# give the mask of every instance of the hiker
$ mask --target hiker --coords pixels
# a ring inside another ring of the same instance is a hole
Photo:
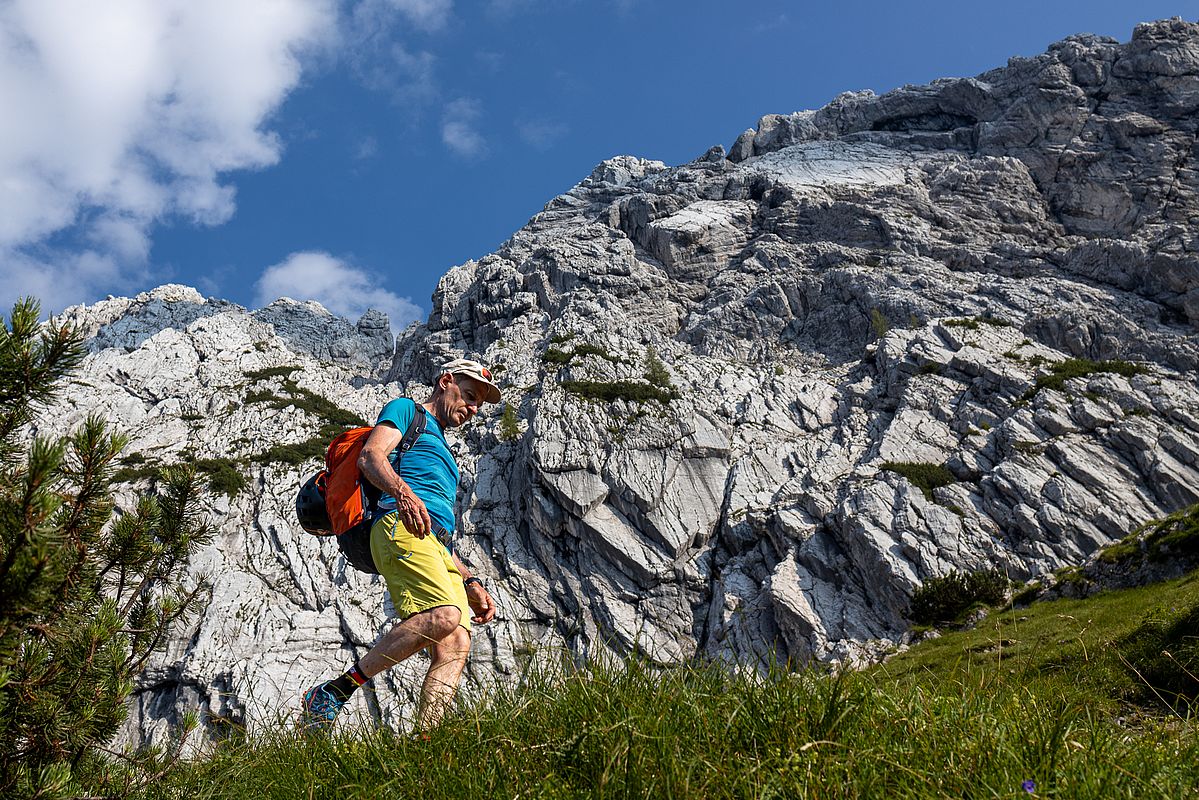
[[[373,648],[341,675],[311,688],[303,695],[301,725],[310,730],[328,730],[354,691],[373,677],[424,648],[430,650],[431,662],[421,690],[418,725],[424,730],[436,726],[453,700],[471,644],[471,623],[482,624],[493,620],[497,607],[480,579],[472,575],[453,551],[454,511],[459,473],[442,431],[463,425],[475,416],[484,402],[498,403],[501,395],[488,370],[476,361],[458,358],[442,366],[431,397],[423,403],[428,425],[395,468],[397,448],[417,412],[415,401],[403,397],[386,403],[357,460],[361,475],[384,493],[378,503],[379,515],[370,529],[370,549],[375,565],[385,582],[401,621],[379,639]]]

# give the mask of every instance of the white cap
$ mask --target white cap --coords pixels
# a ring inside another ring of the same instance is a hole
[[[484,399],[488,402],[497,403],[501,397],[500,390],[493,381],[492,373],[479,362],[463,358],[450,361],[442,366],[440,374],[465,375],[479,382],[487,387],[487,394]]]

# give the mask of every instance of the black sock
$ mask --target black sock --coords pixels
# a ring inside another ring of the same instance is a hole
[[[368,680],[356,661],[353,666],[343,674],[325,684],[328,691],[341,702],[345,702],[359,686],[363,685]]]

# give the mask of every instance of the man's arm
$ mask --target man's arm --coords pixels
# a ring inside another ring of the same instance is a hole
[[[480,581],[475,581],[466,585],[466,592],[471,609],[475,612],[472,621],[477,624],[487,623],[495,617],[496,611],[496,606],[489,593]],[[470,570],[463,564],[455,552],[451,554],[454,563],[464,581],[474,577]]]
[[[431,518],[424,503],[400,477],[392,467],[388,459],[391,453],[403,438],[403,434],[391,423],[383,422],[375,426],[364,445],[357,463],[359,471],[370,483],[394,497],[398,516],[408,530],[420,539],[432,531]]]

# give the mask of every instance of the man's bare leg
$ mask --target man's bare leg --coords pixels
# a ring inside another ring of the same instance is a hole
[[[458,630],[467,633],[460,626],[461,610],[454,606],[442,606],[418,613],[402,621],[382,636],[370,651],[359,660],[359,667],[367,678],[371,678],[406,659],[415,653],[431,645],[437,645]],[[469,644],[469,633],[466,638]]]
[[[451,705],[466,663],[471,643],[471,634],[460,625],[448,636],[430,647],[432,662],[423,684],[419,714],[419,727],[427,731],[437,725]]]

